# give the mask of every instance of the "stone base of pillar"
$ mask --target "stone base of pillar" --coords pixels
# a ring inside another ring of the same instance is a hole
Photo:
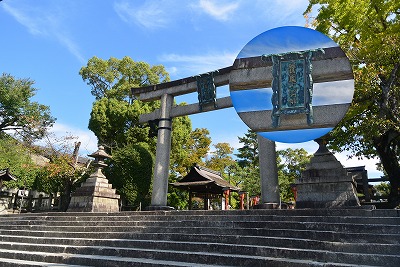
[[[261,203],[256,205],[252,208],[255,209],[280,209],[280,204],[278,203]]]
[[[329,208],[352,207],[359,207],[360,205],[356,192],[355,183],[351,174],[349,174],[331,152],[329,152],[325,147],[320,147],[320,148],[311,159],[309,164],[303,172],[301,178],[296,180],[297,199],[296,200],[296,208]]]
[[[119,202],[120,196],[116,193],[116,189],[112,189],[112,185],[108,183],[108,181],[106,178],[90,177],[81,186],[73,193],[67,212],[119,212]]]
[[[162,211],[175,210],[173,207],[169,206],[163,206],[151,205],[147,207],[143,210],[148,211],[160,211],[158,210]]]

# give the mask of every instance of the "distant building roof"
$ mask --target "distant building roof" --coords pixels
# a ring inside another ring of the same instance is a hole
[[[211,193],[220,194],[225,190],[238,191],[241,189],[232,185],[221,177],[221,173],[198,165],[197,164],[192,167],[189,173],[179,181],[171,184],[172,186],[194,192],[203,193]]]

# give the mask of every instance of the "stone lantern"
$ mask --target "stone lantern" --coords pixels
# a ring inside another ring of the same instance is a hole
[[[360,204],[356,194],[356,189],[353,174],[347,172],[340,162],[336,158],[326,147],[326,140],[322,138],[315,140],[319,145],[318,149],[310,160],[310,162],[302,173],[301,178],[296,178],[296,187],[297,191],[296,208],[333,208],[356,207],[360,207]]]
[[[107,158],[111,158],[111,156],[106,153],[103,146],[99,146],[98,150],[90,155],[87,155],[94,158],[94,165],[96,169],[90,176],[73,194],[69,205],[68,212],[119,212],[119,205],[118,205],[120,197],[108,182],[106,176],[102,173],[102,169],[108,165],[103,161]]]

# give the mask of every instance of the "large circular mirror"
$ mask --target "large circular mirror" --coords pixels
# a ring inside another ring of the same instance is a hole
[[[354,78],[349,60],[339,46],[331,39],[325,35],[312,29],[294,26],[289,26],[272,29],[257,36],[244,46],[238,55],[233,65],[229,81],[230,93],[234,108],[240,117],[247,125],[251,129],[270,140],[287,143],[298,143],[313,140],[324,135],[333,129],[345,115],[352,100],[354,89]]]

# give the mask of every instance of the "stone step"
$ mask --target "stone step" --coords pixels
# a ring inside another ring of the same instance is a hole
[[[35,267],[39,266],[46,267],[84,267],[86,266],[80,265],[76,265],[66,264],[56,263],[40,262],[21,260],[16,259],[0,258],[1,266],[4,267],[14,267],[18,266],[27,267]]]
[[[187,236],[177,235],[173,236],[153,235],[147,236],[147,239],[138,237],[134,239],[124,239],[120,238],[106,239],[84,237],[78,238],[58,238],[54,237],[50,238],[6,235],[0,235],[0,241],[6,242],[23,243],[32,243],[48,245],[54,244],[58,245],[81,246],[93,245],[104,246],[110,246],[110,244],[121,247],[137,247],[148,248],[158,246],[170,246],[170,248],[186,244],[192,246],[194,250],[201,250],[205,244],[212,244],[216,246],[228,244],[238,247],[242,246],[249,247],[282,247],[300,249],[324,250],[334,252],[360,253],[365,254],[374,254],[378,253],[388,255],[399,255],[400,245],[388,244],[355,243],[341,242],[319,241],[307,239],[281,238],[264,237],[230,236],[198,236],[185,235]],[[200,247],[196,247],[195,244],[201,244]],[[240,250],[234,253],[241,253]]]
[[[250,256],[246,257],[234,255],[222,255],[215,253],[206,253],[186,255],[192,261],[188,262],[178,261],[180,259],[166,260],[160,260],[152,258],[142,258],[114,256],[75,254],[61,253],[29,252],[23,252],[16,250],[12,250],[0,249],[0,262],[2,263],[1,259],[5,256],[7,261],[15,259],[26,262],[37,262],[41,260],[48,264],[42,266],[52,266],[51,263],[62,263],[68,266],[75,266],[78,264],[84,266],[118,267],[145,266],[177,266],[204,267],[241,266],[258,266],[262,267],[266,266],[285,267],[289,266],[306,267],[354,267],[358,266],[363,267],[376,267],[373,265],[347,264],[337,263],[325,263],[317,261],[297,260],[279,258]],[[193,262],[198,259],[201,261],[208,261],[205,264]],[[223,261],[222,266],[215,262]],[[11,266],[21,266],[19,265],[8,265]],[[158,251],[152,251],[154,254]]]
[[[106,216],[80,216],[21,216],[2,218],[0,216],[0,226],[11,223],[16,224],[36,224],[51,223],[54,225],[65,224],[65,222],[74,222],[78,223],[95,222],[101,223],[104,221],[111,222],[116,221],[120,222],[139,221],[164,221],[168,222],[173,221],[205,221],[201,219],[206,215],[200,215],[196,216],[179,214],[179,215],[170,216],[160,215],[148,215]],[[261,215],[255,216],[249,215],[237,216],[234,218],[230,215],[215,215],[206,217],[208,222],[217,221],[232,221],[232,219],[237,222],[246,221],[268,221],[291,222],[314,222],[345,223],[358,224],[362,221],[362,224],[387,224],[400,225],[400,217],[371,217],[349,216],[344,217],[330,216],[293,216],[271,215]]]
[[[35,262],[61,264],[101,266],[363,266],[400,266],[400,213],[396,210],[369,210],[365,209],[329,210],[261,210],[239,211],[173,211],[102,213],[57,213],[35,214],[11,214],[0,217],[0,259],[0,266],[39,266]],[[10,260],[16,259],[26,262],[19,265],[11,265]]]
[[[233,229],[277,229],[317,230],[324,231],[334,231],[341,232],[346,231],[354,233],[375,233],[400,234],[400,229],[399,225],[379,224],[332,223],[326,222],[299,222],[277,221],[209,221],[189,220],[187,221],[94,221],[90,222],[80,221],[76,222],[64,221],[60,223],[56,223],[50,222],[45,224],[34,221],[26,222],[21,224],[17,222],[13,223],[0,225],[0,229],[18,230],[19,229],[29,229],[35,231],[46,231],[50,229],[54,231],[103,231],[110,227],[118,231],[128,228],[132,229],[165,227],[166,228],[192,228],[211,229],[216,227],[220,228]]]
[[[108,235],[113,232],[122,233],[178,233],[183,234],[187,233],[196,234],[224,235],[255,236],[290,237],[303,239],[307,239],[311,238],[316,240],[339,241],[344,240],[348,242],[368,242],[377,243],[381,242],[393,244],[398,244],[400,239],[400,234],[392,233],[384,228],[378,232],[369,231],[357,232],[351,232],[345,229],[341,229],[333,228],[325,229],[314,227],[300,229],[292,228],[281,228],[259,227],[261,228],[241,227],[230,228],[224,227],[177,227],[143,226],[128,227],[124,226],[75,226],[58,227],[46,226],[28,226],[24,227],[18,226],[11,226],[6,228],[2,227],[0,230],[0,234],[19,234],[49,236],[51,235],[60,236],[72,234],[77,237],[93,233],[101,233]]]
[[[250,216],[271,215],[284,216],[288,217],[297,216],[306,216],[313,217],[330,216],[343,218],[344,217],[390,217],[400,217],[400,210],[383,210],[359,208],[355,208],[351,209],[304,209],[282,210],[272,209],[268,210],[258,210],[254,209],[248,210],[220,210],[206,211],[202,210],[180,211],[141,211],[129,212],[131,211],[112,213],[105,213],[93,212],[89,213],[75,212],[54,212],[22,214],[5,214],[0,217],[28,217],[33,218],[50,217],[54,219],[62,217],[100,217],[111,217],[142,216],[165,216],[171,218],[176,215],[197,216],[204,216],[211,217],[216,215],[241,216],[252,215]]]
[[[389,244],[400,244],[400,234],[389,234],[383,233],[379,234],[369,233],[357,233],[311,230],[283,229],[237,228],[233,229],[221,228],[188,228],[178,227],[174,228],[156,227],[130,227],[129,229],[122,227],[117,228],[113,227],[107,228],[102,228],[92,232],[87,229],[84,231],[80,228],[75,231],[63,231],[63,229],[56,231],[51,228],[46,230],[18,229],[0,229],[0,234],[5,235],[52,237],[70,237],[79,238],[83,237],[102,238],[133,238],[139,235],[147,234],[152,235],[162,234],[167,235],[183,235],[188,234],[192,236],[205,235],[217,236],[224,235],[261,237],[266,236],[280,238],[312,239],[314,240],[338,242],[352,242],[378,244],[376,243]]]
[[[169,243],[167,248],[156,246],[162,242],[155,241],[149,248],[137,247],[132,247],[126,248],[111,246],[84,246],[50,245],[21,243],[1,242],[0,257],[3,257],[2,250],[12,251],[12,250],[65,255],[79,255],[102,256],[128,258],[135,254],[135,258],[149,258],[157,260],[177,261],[191,263],[210,264],[214,265],[223,264],[230,266],[261,266],[268,263],[272,260],[271,256],[275,259],[286,259],[288,262],[299,261],[307,262],[316,259],[321,263],[325,262],[338,263],[379,266],[400,266],[400,256],[393,255],[371,254],[335,253],[327,251],[280,248],[245,246],[241,246],[226,244],[222,246],[217,244],[192,244],[188,243],[180,244]],[[192,249],[192,245],[196,245],[198,249]],[[74,262],[72,263],[84,264],[84,262]],[[198,250],[201,245],[202,249]]]
[[[90,255],[80,254],[56,253],[35,252],[0,249],[0,262],[2,267],[9,266],[49,266],[68,266],[75,267],[82,266],[121,267],[127,267],[136,266],[140,267],[163,266],[167,266],[204,267],[208,266],[213,267],[222,267],[227,265],[208,265],[193,263],[189,263],[161,260],[130,257],[124,258],[117,256]],[[2,258],[4,256],[7,258]]]

